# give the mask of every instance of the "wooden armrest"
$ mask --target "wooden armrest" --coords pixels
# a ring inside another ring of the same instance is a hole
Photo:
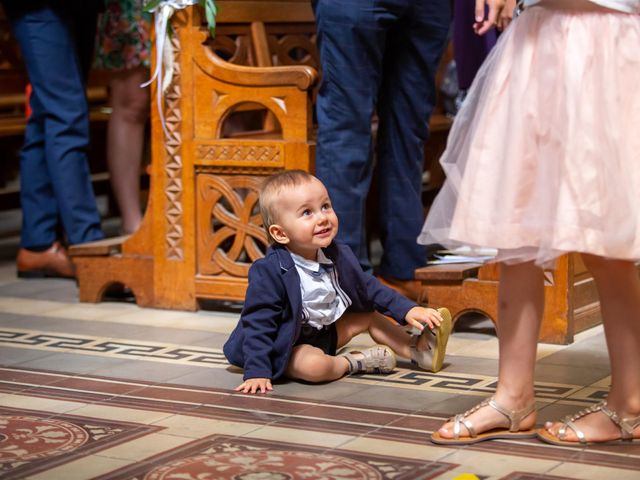
[[[294,86],[303,91],[311,89],[318,82],[319,74],[314,68],[307,66],[290,66],[256,67],[237,65],[225,61],[204,45],[195,45],[194,52],[194,61],[201,70],[210,76],[231,84],[242,86],[259,87]]]
[[[461,281],[467,278],[478,276],[477,274],[482,264],[478,263],[459,263],[455,264],[437,264],[419,268],[415,270],[415,279],[422,281]]]

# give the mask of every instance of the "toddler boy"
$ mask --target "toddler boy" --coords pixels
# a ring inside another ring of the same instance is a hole
[[[267,251],[265,257],[255,262],[250,269],[248,290],[240,321],[223,347],[229,363],[244,368],[244,382],[235,389],[246,393],[266,392],[272,390],[272,381],[284,376],[315,383],[335,380],[349,373],[388,373],[396,367],[395,353],[411,359],[422,368],[436,372],[442,367],[446,346],[451,330],[451,318],[447,309],[436,310],[419,306],[378,281],[373,275],[364,272],[349,247],[333,242],[338,230],[338,221],[325,187],[315,176],[301,170],[287,170],[267,178],[260,191],[260,207],[265,227],[274,243]],[[336,355],[337,351],[357,335],[367,331],[379,345],[366,349]],[[403,329],[389,321],[385,315],[402,325],[408,324],[423,332],[418,336],[411,336]]]

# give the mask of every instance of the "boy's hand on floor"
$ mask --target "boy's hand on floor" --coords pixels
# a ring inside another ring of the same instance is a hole
[[[405,318],[408,324],[416,328],[420,331],[424,330],[424,325],[428,326],[429,329],[433,329],[440,326],[443,319],[438,311],[434,309],[417,306],[409,310],[406,315]]]
[[[266,393],[273,390],[270,378],[252,378],[245,381],[239,386],[233,389],[238,392],[255,394],[256,393]]]

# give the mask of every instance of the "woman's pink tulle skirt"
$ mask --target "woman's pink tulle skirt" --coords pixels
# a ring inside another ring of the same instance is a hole
[[[467,245],[500,249],[499,260],[534,261],[540,265],[547,264],[563,253],[574,251],[621,259],[640,259],[640,16],[603,9],[583,0],[550,1],[526,9],[504,33],[479,72],[450,133],[447,148],[441,160],[447,180],[431,208],[419,239],[420,243],[440,243],[447,246]]]

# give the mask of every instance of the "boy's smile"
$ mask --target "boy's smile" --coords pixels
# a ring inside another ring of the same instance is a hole
[[[333,209],[326,189],[322,183],[315,178],[308,182],[288,188],[280,192],[274,206],[277,212],[277,223],[269,227],[269,232],[276,242],[286,245],[290,251],[310,260],[316,261],[318,249],[327,247],[336,236],[338,229],[338,219]]]

